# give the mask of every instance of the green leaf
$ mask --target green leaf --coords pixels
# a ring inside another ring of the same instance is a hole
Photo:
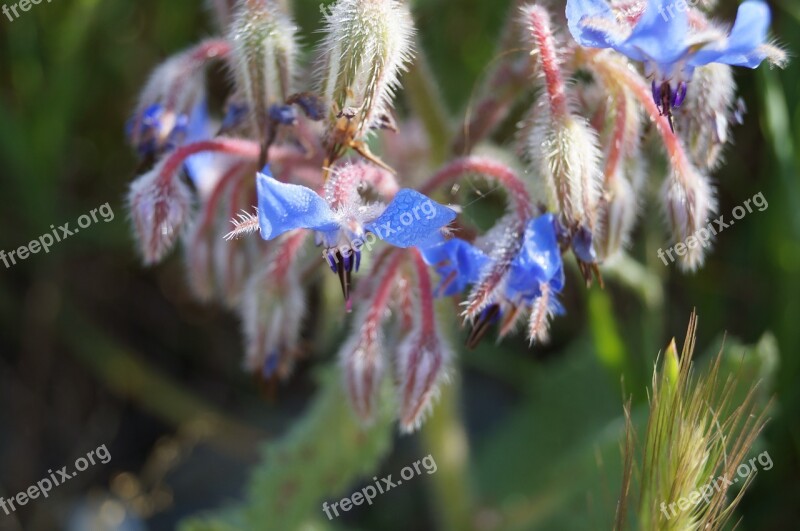
[[[262,462],[255,469],[249,486],[245,505],[219,514],[192,519],[183,523],[181,531],[227,531],[235,529],[249,529],[290,531],[321,528],[310,523],[321,518],[323,501],[339,497],[358,479],[370,477],[390,450],[394,428],[394,403],[388,380],[382,391],[381,404],[383,408],[372,427],[364,428],[354,416],[344,393],[337,368],[329,368],[320,377],[321,387],[309,410],[288,434],[280,440],[265,444]]]

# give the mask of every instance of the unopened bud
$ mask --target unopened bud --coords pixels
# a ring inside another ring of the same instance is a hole
[[[252,118],[253,133],[259,138],[263,138],[267,133],[271,106],[284,104],[292,92],[297,58],[296,25],[277,0],[243,0],[229,32],[233,48],[233,64],[239,85],[243,88],[244,95]]]
[[[372,127],[377,127],[390,107],[394,91],[399,85],[399,75],[412,55],[413,20],[405,3],[395,0],[340,0],[330,8],[325,17],[325,36],[321,44],[320,83],[320,94],[329,113],[329,127],[334,128],[341,117],[345,117],[352,126],[352,140],[362,140]]]
[[[277,374],[281,377],[286,377],[291,370],[299,343],[302,320],[305,313],[304,292],[296,271],[291,270],[277,283],[274,274],[273,263],[253,275],[243,292],[240,310],[246,342],[246,354],[245,365],[247,369],[268,379]]]
[[[400,426],[403,431],[411,432],[419,428],[425,416],[432,406],[433,400],[437,395],[439,387],[447,377],[446,365],[451,357],[446,346],[436,333],[424,333],[418,328],[409,334],[398,347],[397,366],[400,406]]]
[[[561,118],[553,118],[543,112],[544,117],[537,118],[529,134],[527,148],[539,185],[538,194],[548,207],[559,215],[561,223],[568,229],[584,226],[594,230],[597,205],[601,194],[603,178],[600,166],[600,151],[595,133],[583,119],[568,114]]]
[[[385,371],[385,355],[380,332],[373,329],[366,329],[370,324],[365,324],[361,330],[357,330],[353,338],[346,342],[340,351],[340,360],[343,370],[346,389],[352,405],[358,416],[363,422],[367,423],[373,420],[377,406],[378,393]]]
[[[698,237],[700,229],[705,227],[716,206],[713,190],[706,177],[692,167],[687,167],[684,172],[679,173],[680,169],[673,169],[673,174],[665,181],[662,193],[662,201],[672,233],[674,244],[685,246],[685,254],[678,253],[680,267],[687,271],[693,271],[700,267],[704,261],[707,241],[701,241]]]
[[[598,206],[598,236],[595,240],[595,247],[600,261],[605,261],[611,258],[624,248],[628,243],[636,221],[637,213],[637,200],[631,184],[620,171],[607,184]]]
[[[190,211],[192,200],[191,190],[182,179],[174,178],[165,179],[161,174],[161,163],[149,172],[141,176],[131,183],[128,198],[128,203],[134,230],[145,265],[158,263],[171,249],[180,235]]]
[[[691,88],[684,103],[677,114],[677,127],[686,142],[688,151],[693,161],[698,167],[710,170],[719,166],[723,149],[730,139],[730,127],[734,117],[734,108],[736,93],[736,87],[733,77],[732,67],[719,63],[713,63],[696,69],[691,84]]]

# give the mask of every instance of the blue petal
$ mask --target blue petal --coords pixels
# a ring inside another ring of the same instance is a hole
[[[593,246],[593,237],[591,231],[585,227],[581,227],[574,236],[572,240],[572,248],[577,258],[586,263],[597,263],[597,255]]]
[[[539,284],[546,283],[557,293],[563,289],[564,281],[563,265],[559,246],[555,230],[555,220],[552,214],[546,214],[530,221],[525,231],[523,245],[519,253],[512,262],[507,287],[507,297],[512,300],[520,298],[529,302],[541,294]]]
[[[197,187],[203,187],[203,179],[214,179],[219,177],[215,162],[224,155],[212,152],[201,152],[190,156],[184,163],[184,167],[189,177]],[[176,146],[210,139],[213,135],[206,102],[204,100],[195,106],[187,121],[185,137]],[[202,171],[210,167],[213,171]]]
[[[427,264],[436,267],[438,273],[442,278],[437,290],[437,294],[445,296],[451,296],[461,292],[469,285],[478,282],[481,274],[491,259],[481,251],[466,241],[456,238],[427,248],[422,251],[423,258]]]
[[[257,176],[258,206],[259,223],[262,239],[271,240],[290,230],[304,228],[325,232],[336,230],[339,226],[332,211],[324,199],[311,189],[300,185],[282,183],[273,178],[268,164]]]
[[[451,209],[437,203],[426,196],[414,190],[408,189],[401,189],[380,217],[364,227],[369,231],[373,233],[379,238],[397,247],[405,248],[415,246],[422,248],[435,244],[439,229],[451,222],[456,217],[456,213]]]
[[[289,105],[278,105],[276,104],[269,107],[269,117],[274,122],[283,125],[292,125],[296,123],[297,117],[294,108]]]
[[[700,66],[714,62],[718,62],[735,66],[743,66],[751,68],[755,68],[766,58],[766,54],[758,52],[758,48],[766,42],[771,19],[771,13],[766,3],[758,0],[751,0],[743,3],[739,8],[735,22],[725,48],[717,50],[711,49],[704,49],[695,54],[688,62],[694,66]]]
[[[615,49],[637,61],[653,61],[665,69],[669,69],[670,65],[680,60],[687,52],[688,15],[686,10],[679,9],[675,4],[666,0],[649,0],[645,10],[630,36]]]
[[[583,23],[586,18],[599,19],[605,19],[610,23],[616,25],[617,21],[611,9],[605,0],[567,0],[566,13],[569,29],[574,39],[584,47],[603,48],[612,47],[614,43],[612,36],[599,30],[586,27]]]

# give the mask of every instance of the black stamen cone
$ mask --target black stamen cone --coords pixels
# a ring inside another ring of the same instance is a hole
[[[482,340],[496,319],[500,312],[500,306],[496,304],[490,306],[485,310],[481,314],[478,318],[471,331],[466,343],[467,348],[471,350],[475,349]]]

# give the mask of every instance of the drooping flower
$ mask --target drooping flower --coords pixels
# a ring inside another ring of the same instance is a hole
[[[563,311],[556,298],[564,286],[563,264],[557,236],[556,220],[552,214],[544,214],[529,221],[525,229],[520,249],[512,261],[505,277],[500,283],[501,288],[494,291],[489,300],[485,302],[476,320],[470,340],[470,345],[474,346],[486,332],[489,326],[502,318],[501,335],[508,333],[525,309],[530,310],[529,333],[531,340],[546,341],[549,316]],[[478,284],[496,262],[492,255],[465,241],[455,238],[423,250],[423,256],[427,263],[435,267],[442,278],[436,293],[447,296],[460,292],[468,285]]]
[[[310,229],[317,233],[318,243],[324,246],[326,258],[333,271],[340,276],[345,297],[349,301],[350,274],[360,266],[362,247],[370,247],[379,239],[397,247],[423,247],[433,244],[440,229],[457,217],[453,210],[412,189],[400,189],[388,205],[381,202],[366,202],[354,188],[343,198],[324,198],[313,190],[302,185],[283,183],[273,177],[270,169],[267,165],[257,176],[258,204],[257,226],[252,218],[232,233],[234,237],[243,232],[259,230],[263,239],[272,240],[293,229]]]
[[[204,68],[209,61],[226,56],[231,51],[227,42],[218,40],[208,40],[169,59],[156,69],[142,92],[139,102],[133,116],[127,124],[126,131],[131,144],[142,158],[155,160],[162,154],[181,145],[188,140],[188,135],[193,123],[203,119],[205,110],[201,105],[205,101]]]
[[[571,109],[574,98],[566,83],[548,10],[534,4],[522,10],[533,55],[537,57],[536,71],[545,89],[525,124],[527,131],[522,137],[525,141],[524,147],[534,173],[537,199],[558,215],[558,219],[565,232],[564,240],[572,240],[574,249],[588,283],[596,260],[593,239],[599,232],[596,220],[603,187],[603,175],[600,164],[601,154],[597,135],[586,119],[575,114]]]
[[[644,63],[649,75],[653,75],[653,96],[662,113],[671,117],[671,110],[680,106],[686,97],[687,85],[697,67],[714,63],[755,68],[767,59],[778,64],[785,60],[785,53],[768,43],[767,36],[771,15],[767,3],[760,0],[749,0],[741,4],[734,25],[730,31],[709,22],[699,12],[666,0],[647,0],[642,11],[624,12],[611,6],[604,0],[568,0],[566,10],[570,33],[581,46],[596,48],[611,48],[633,59]]]

